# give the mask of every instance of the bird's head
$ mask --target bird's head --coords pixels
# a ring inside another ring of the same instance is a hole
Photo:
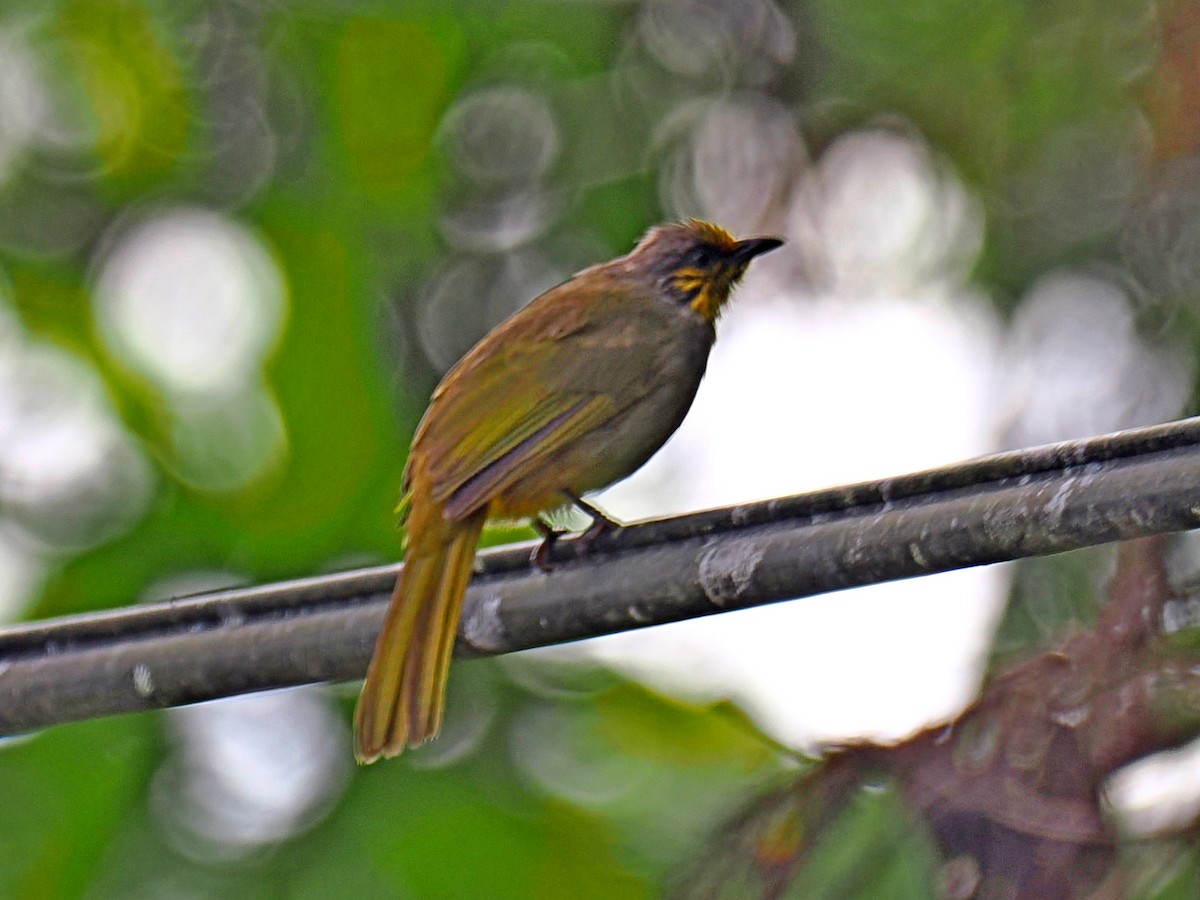
[[[733,289],[754,257],[780,247],[784,242],[779,238],[761,237],[738,240],[720,226],[701,220],[691,220],[684,223],[657,226],[648,232],[627,259],[637,270],[649,273],[668,300],[689,305],[709,322],[715,321]]]

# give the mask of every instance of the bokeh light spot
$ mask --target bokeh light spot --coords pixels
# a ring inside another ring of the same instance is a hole
[[[1153,347],[1138,335],[1131,305],[1123,290],[1105,279],[1064,270],[1051,273],[1039,280],[1023,299],[1014,316],[1010,336],[1008,377],[1005,383],[1006,443],[1021,446],[1075,438],[1164,421],[1178,415],[1190,395],[1194,361],[1190,353],[1168,347]]]
[[[284,291],[281,273],[260,241],[240,225],[216,213],[201,209],[181,208],[146,218],[116,237],[97,277],[95,304],[99,329],[112,353],[168,393],[217,393],[240,387],[259,368],[263,357],[278,336],[284,312]]]
[[[951,287],[962,280],[982,247],[983,225],[980,205],[950,170],[919,140],[888,131],[853,132],[837,141],[801,180],[788,224],[811,277],[832,293],[860,296],[876,293],[920,294],[945,279]]]
[[[144,459],[113,414],[97,376],[81,362],[50,345],[33,343],[20,347],[6,360],[0,359],[0,502],[12,520],[52,547],[78,549],[104,540],[127,528],[142,513],[149,498],[153,478]]]
[[[48,98],[38,70],[37,60],[16,28],[0,29],[0,183],[4,182],[28,146],[34,141],[47,113]]]
[[[555,119],[545,99],[531,91],[515,86],[501,85],[478,91],[459,100],[452,106],[441,126],[441,135],[452,162],[463,175],[483,184],[533,181],[543,176],[559,155],[560,140]]]
[[[152,807],[175,848],[190,858],[212,861],[236,859],[265,845],[288,838],[313,823],[331,807],[350,773],[350,761],[344,749],[349,740],[343,723],[319,690],[301,688],[237,697],[170,711],[170,719],[177,744],[153,779]]]

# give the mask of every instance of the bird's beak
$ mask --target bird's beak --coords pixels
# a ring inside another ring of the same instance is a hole
[[[738,241],[730,257],[735,264],[743,265],[755,257],[778,248],[784,244],[784,240],[773,237],[761,237]]]

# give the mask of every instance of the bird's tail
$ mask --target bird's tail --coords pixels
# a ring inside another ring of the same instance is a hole
[[[401,753],[406,747],[419,745],[433,738],[441,727],[447,678],[464,597],[485,515],[482,511],[461,522],[446,522],[439,504],[426,509],[413,509],[409,519],[410,543],[362,689],[355,714],[356,759],[363,764]]]

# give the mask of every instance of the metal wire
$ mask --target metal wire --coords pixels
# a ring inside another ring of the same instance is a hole
[[[529,565],[530,544],[480,553],[460,630],[458,656],[490,655],[553,644],[847,588],[1200,526],[1200,418],[1101,437],[1004,454],[927,472],[633,525],[602,536],[581,555],[568,541],[555,548],[549,574]],[[387,566],[0,629],[0,735],[108,714],[163,707],[290,685],[362,677],[399,567]]]

